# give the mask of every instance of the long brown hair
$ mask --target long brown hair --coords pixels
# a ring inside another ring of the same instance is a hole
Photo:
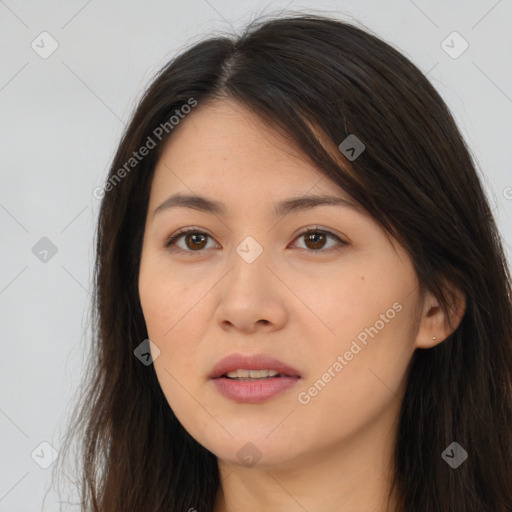
[[[67,439],[80,438],[81,497],[83,510],[107,512],[184,511],[212,512],[220,482],[216,456],[195,441],[176,419],[158,383],[153,365],[143,365],[134,355],[135,348],[148,337],[138,295],[138,272],[152,175],[162,147],[173,132],[170,128],[158,139],[153,132],[192,99],[200,105],[215,98],[230,97],[242,102],[301,148],[324,174],[345,190],[408,250],[421,285],[432,292],[447,311],[452,306],[444,285],[449,281],[466,295],[466,311],[458,327],[445,341],[430,349],[416,350],[409,365],[407,386],[399,420],[394,457],[394,487],[400,512],[503,512],[512,510],[512,327],[511,280],[500,238],[472,158],[444,101],[417,67],[391,46],[359,27],[324,16],[299,14],[251,23],[241,36],[209,38],[178,55],[159,72],[141,100],[125,132],[110,169],[111,186],[104,188],[97,230],[97,255],[94,278],[93,340],[88,368],[89,377]],[[365,144],[365,151],[346,169],[326,146],[337,145],[352,133]],[[468,452],[467,461],[453,470],[440,455],[454,441]],[[125,165],[150,137],[159,145],[129,168]]]

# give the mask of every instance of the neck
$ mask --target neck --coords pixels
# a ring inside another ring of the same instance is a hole
[[[250,468],[228,463],[219,459],[218,462],[221,484],[218,494],[214,512],[235,512],[241,510],[248,512],[262,512],[270,510],[321,510],[325,512],[386,512],[389,492],[391,485],[394,438],[397,427],[391,420],[383,431],[382,415],[379,421],[337,444],[326,446],[311,453],[305,453],[283,464],[264,467],[256,466]],[[389,510],[393,510],[394,502],[392,498],[389,502]]]

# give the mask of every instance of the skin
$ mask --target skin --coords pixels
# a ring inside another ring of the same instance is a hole
[[[392,239],[365,212],[339,206],[321,206],[275,218],[272,213],[273,204],[294,196],[329,194],[354,201],[324,175],[284,137],[273,130],[246,107],[232,100],[218,100],[199,106],[175,128],[156,166],[146,222],[139,279],[140,298],[149,337],[161,352],[154,362],[156,374],[169,404],[187,432],[218,457],[221,483],[214,512],[286,510],[299,511],[373,512],[384,510],[391,477],[392,449],[408,364],[415,349],[429,348],[445,339],[461,320],[465,300],[460,297],[459,312],[449,328],[445,314],[430,292],[421,292],[411,259],[402,247]],[[260,404],[238,404],[221,395],[207,376],[216,362],[232,352],[268,354],[299,370],[303,378],[293,389]],[[227,214],[219,215],[178,206],[152,215],[159,204],[176,192],[206,196],[226,204]],[[362,331],[376,323],[397,302],[403,307],[364,346],[339,372],[331,370],[338,356],[346,353]],[[192,240],[182,237],[173,248],[165,248],[166,240],[180,228],[196,226],[208,237]],[[235,250],[250,235],[264,250],[251,264],[244,260]],[[328,237],[316,246],[297,230],[308,227],[329,230],[349,245]],[[306,404],[299,402],[298,393],[306,391],[330,369],[335,376]],[[236,453],[250,441],[262,457],[250,468]]]

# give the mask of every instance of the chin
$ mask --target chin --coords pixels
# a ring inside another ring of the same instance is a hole
[[[299,454],[294,453],[293,448],[289,444],[283,443],[281,439],[272,440],[266,437],[268,434],[263,434],[251,436],[247,430],[243,436],[211,441],[202,444],[210,451],[216,455],[218,459],[226,464],[251,469],[274,469],[278,467],[284,468],[289,465],[293,466],[291,459],[295,459]]]

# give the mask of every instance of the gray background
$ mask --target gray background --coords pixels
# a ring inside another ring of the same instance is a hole
[[[2,273],[0,277],[1,336],[0,455],[0,511],[59,510],[59,498],[50,487],[53,466],[41,468],[52,461],[50,444],[58,454],[74,394],[80,381],[87,348],[94,233],[99,204],[92,191],[104,181],[119,138],[131,112],[152,75],[175,54],[210,33],[239,28],[258,14],[301,9],[359,21],[407,55],[429,78],[450,107],[478,165],[511,262],[512,222],[512,177],[510,167],[512,96],[511,30],[512,4],[511,0],[447,1],[426,0],[305,2],[200,0],[176,1],[32,1],[0,0],[0,137],[2,152],[0,203]],[[58,251],[45,257],[32,248],[46,236]],[[455,30],[470,46],[457,59],[452,57],[463,48],[463,41],[452,35],[442,47],[442,42]],[[47,59],[39,54],[51,50],[51,40],[40,33],[47,31],[59,46]],[[71,485],[63,510],[76,510]]]

